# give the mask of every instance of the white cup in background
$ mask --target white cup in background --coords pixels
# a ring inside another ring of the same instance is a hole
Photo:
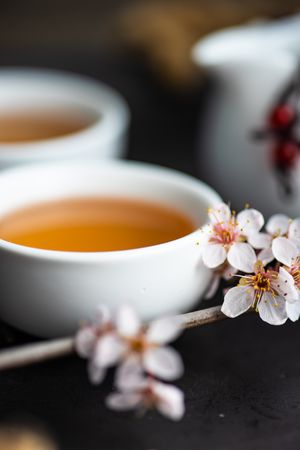
[[[129,121],[129,109],[121,95],[108,86],[96,80],[83,76],[61,71],[41,69],[17,68],[1,68],[0,73],[0,115],[27,112],[32,113],[42,111],[72,110],[90,114],[93,118],[92,123],[79,131],[59,137],[24,142],[0,143],[0,170],[11,166],[42,161],[83,159],[96,158],[100,159],[121,157],[125,151]]]

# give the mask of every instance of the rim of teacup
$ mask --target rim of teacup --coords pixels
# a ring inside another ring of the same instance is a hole
[[[206,68],[214,67],[228,63],[233,63],[240,62],[244,64],[248,61],[252,62],[254,60],[258,62],[272,61],[274,63],[280,65],[284,63],[296,65],[294,55],[286,48],[278,45],[273,45],[271,40],[267,36],[264,31],[265,24],[261,23],[248,24],[230,27],[210,33],[196,42],[191,49],[191,57],[193,62],[197,65]]]
[[[140,174],[161,177],[172,182],[176,183],[177,188],[199,198],[199,205],[207,208],[223,201],[218,193],[205,183],[191,176],[176,170],[157,165],[133,161],[118,161],[97,162],[74,162],[70,163],[62,162],[53,162],[45,164],[31,164],[6,170],[0,173],[0,190],[1,184],[12,178],[18,178],[22,173],[31,177],[36,173],[41,171],[72,170],[95,170],[104,171],[107,169],[114,169],[128,171],[128,174],[136,172]],[[196,245],[199,238],[199,228],[196,228],[193,232],[174,240],[163,243],[145,247],[125,250],[94,252],[77,252],[52,250],[29,247],[0,239],[0,250],[31,258],[49,259],[58,261],[79,262],[111,261],[149,255],[183,245],[189,240],[194,240]],[[63,196],[54,198],[67,198]]]
[[[41,102],[40,106],[45,105],[50,101],[53,106],[58,105],[73,106],[80,110],[90,109],[95,115],[95,120],[81,130],[62,136],[32,141],[13,143],[0,143],[0,161],[12,161],[27,158],[34,160],[35,156],[39,160],[76,154],[80,153],[84,154],[86,148],[95,144],[95,140],[99,146],[104,145],[123,133],[128,126],[130,117],[129,108],[121,94],[111,87],[104,83],[85,75],[61,70],[29,67],[2,67],[0,71],[0,86],[6,86],[9,90],[14,92],[11,96],[17,109],[18,105],[17,95],[22,92],[25,97],[24,104],[20,103],[21,107],[29,101],[30,96],[28,92],[33,92],[32,99]],[[8,99],[10,94],[6,93]]]

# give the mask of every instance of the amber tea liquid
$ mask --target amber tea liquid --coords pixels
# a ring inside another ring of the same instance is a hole
[[[72,134],[80,131],[95,123],[96,119],[95,115],[90,112],[73,109],[61,108],[56,110],[26,111],[20,112],[0,113],[0,144],[9,144],[35,141],[56,138]]]
[[[187,216],[175,209],[151,202],[132,199],[114,198],[100,198],[89,198],[67,199],[36,204],[16,211],[4,216],[0,222],[0,238],[14,243],[36,248],[52,250],[86,252],[94,252],[124,250],[145,247],[168,242],[184,236],[195,230],[195,226]]]

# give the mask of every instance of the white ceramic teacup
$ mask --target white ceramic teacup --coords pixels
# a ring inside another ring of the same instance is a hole
[[[93,119],[89,125],[76,132],[59,137],[24,142],[0,143],[0,169],[26,163],[54,160],[101,158],[114,158],[122,156],[125,149],[129,120],[129,110],[125,101],[115,90],[100,82],[87,77],[57,70],[40,69],[2,68],[0,72],[0,115],[28,112],[38,114],[39,112],[71,110],[78,113],[89,114]]]
[[[9,323],[27,332],[46,337],[64,335],[74,332],[81,320],[90,318],[99,303],[104,303],[114,308],[123,303],[131,303],[145,319],[169,313],[188,310],[201,298],[211,279],[210,271],[202,265],[198,241],[199,230],[173,241],[144,248],[121,251],[87,253],[54,251],[31,248],[0,240],[0,317]],[[193,220],[196,231],[207,219],[207,207],[220,202],[220,198],[210,187],[188,176],[172,170],[140,163],[115,161],[103,163],[59,163],[27,166],[4,171],[0,176],[0,219],[7,213],[30,204],[55,199],[85,196],[111,196],[149,200],[175,207]]]

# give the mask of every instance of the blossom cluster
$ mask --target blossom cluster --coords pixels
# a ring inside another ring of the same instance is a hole
[[[300,313],[300,218],[293,220],[282,214],[273,215],[266,224],[263,216],[258,210],[247,208],[237,214],[223,203],[209,210],[209,223],[201,228],[199,244],[203,263],[213,271],[213,279],[206,296],[212,298],[222,279],[236,284],[226,290],[221,310],[226,316],[234,318],[251,309],[257,312],[263,321],[273,325],[281,325],[289,319],[295,321],[299,319]],[[83,326],[78,332],[75,339],[76,352],[81,356],[88,359],[88,370],[91,383],[98,384],[102,382],[109,368],[115,367],[115,391],[106,398],[107,406],[117,411],[135,409],[140,411],[155,408],[164,415],[174,420],[181,420],[185,410],[183,393],[180,389],[167,383],[180,377],[183,373],[183,365],[180,355],[168,344],[179,336],[183,328],[183,317],[179,316],[160,318],[147,325],[143,325],[134,310],[129,305],[123,305],[113,314],[104,306],[99,307],[94,321]]]
[[[75,345],[77,352],[80,356],[88,359],[88,370],[91,383],[98,384],[102,382],[108,369],[115,366],[115,385],[116,391],[110,394],[106,400],[107,406],[115,410],[125,410],[136,409],[140,411],[155,408],[164,415],[174,420],[180,420],[185,410],[183,392],[175,386],[165,383],[179,378],[183,372],[183,364],[180,356],[172,347],[165,345],[176,339],[182,331],[182,321],[179,316],[157,319],[145,327],[140,321],[136,313],[130,306],[124,305],[113,314],[104,306],[99,306],[94,322],[84,325],[78,332],[75,339]]]
[[[236,317],[250,309],[254,309],[265,322],[274,325],[281,325],[289,319],[295,321],[299,319],[300,313],[300,218],[293,220],[282,214],[276,214],[270,218],[263,229],[265,222],[263,216],[258,210],[247,208],[237,214],[230,210],[229,206],[223,203],[209,210],[209,224],[202,227],[200,241],[203,264],[213,270],[213,279],[206,298],[213,296],[221,280],[238,280],[237,284],[226,291],[221,311],[229,317]]]

